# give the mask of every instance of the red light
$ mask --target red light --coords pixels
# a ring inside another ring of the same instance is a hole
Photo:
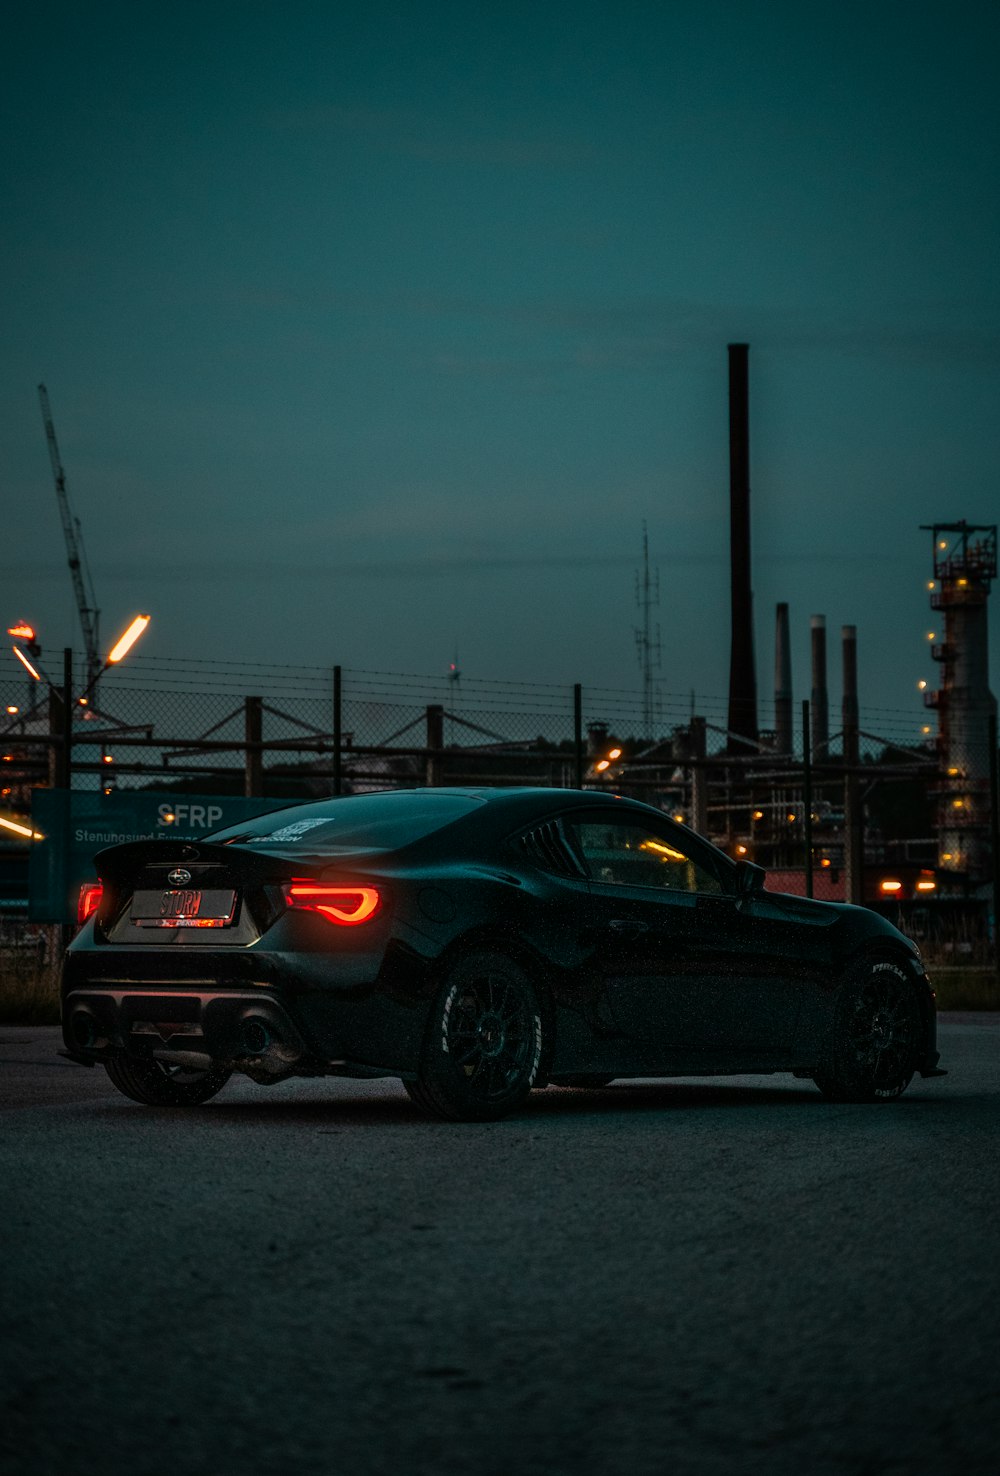
[[[101,883],[85,883],[81,886],[78,899],[77,916],[78,923],[82,925],[88,918],[96,912],[102,899],[103,887]]]
[[[332,923],[351,926],[369,921],[379,909],[381,900],[378,890],[372,887],[356,886],[334,886],[303,879],[294,879],[285,889],[286,899],[291,907],[318,912]]]

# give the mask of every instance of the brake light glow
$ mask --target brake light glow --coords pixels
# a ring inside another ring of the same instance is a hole
[[[77,916],[78,924],[82,924],[97,911],[101,901],[103,892],[103,887],[101,882],[95,883],[85,883],[81,886],[78,899]]]
[[[317,912],[333,924],[351,926],[367,922],[376,914],[381,904],[380,894],[376,888],[364,886],[335,886],[304,879],[295,879],[284,888],[289,907]]]

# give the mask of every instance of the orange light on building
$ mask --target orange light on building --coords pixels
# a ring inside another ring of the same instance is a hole
[[[936,881],[932,880],[921,880],[916,883],[916,891],[926,893],[936,890]]]
[[[745,856],[748,850],[747,845],[740,844],[736,846],[736,851],[739,856]]]
[[[830,868],[831,864],[831,860],[827,857],[823,857],[820,862],[820,866],[825,869]]]
[[[753,817],[754,821],[763,819],[764,813],[763,811],[758,809],[753,812]]]
[[[787,822],[791,823],[795,822],[796,818],[796,813],[790,811],[787,815]]]
[[[927,688],[927,682],[923,679],[919,679],[916,685],[918,690],[923,691]]]
[[[886,894],[896,894],[902,890],[902,884],[899,880],[891,879],[887,879],[880,882],[880,890]]]
[[[607,759],[601,759],[595,766],[597,772],[603,772],[610,767],[610,761]]]
[[[105,764],[111,764],[114,762],[113,755],[107,753],[102,755],[102,762]]]
[[[965,803],[964,799],[956,798],[952,803],[952,807],[956,809],[961,809],[965,807]]]
[[[610,750],[608,754],[608,759],[613,761],[621,757],[622,753],[622,749],[617,747]]]
[[[16,715],[19,711],[19,707],[16,705],[7,705],[6,710],[9,715]]]
[[[17,639],[21,639],[31,641],[35,640],[36,634],[33,628],[24,621],[11,627],[7,627],[7,634]]]
[[[678,823],[683,823],[685,818],[683,813],[675,813],[672,818]]]

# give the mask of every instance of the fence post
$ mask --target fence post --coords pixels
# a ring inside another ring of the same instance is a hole
[[[811,899],[814,895],[812,832],[812,774],[811,757],[810,702],[806,698],[802,703],[803,763],[803,808],[805,867],[805,882],[806,896]]]
[[[52,788],[69,789],[71,785],[72,765],[73,677],[72,648],[63,648],[63,683],[61,689],[50,685],[49,692],[49,732],[54,741],[49,750],[49,781]]]
[[[342,792],[342,669],[340,665],[335,665],[333,671],[333,738],[334,742],[333,765],[333,794],[338,797]]]
[[[247,696],[245,700],[245,796],[249,798],[262,796],[263,791],[263,753],[259,746],[262,742],[262,698],[258,696]]]
[[[998,749],[998,725],[996,712],[992,711],[988,718],[988,741],[990,768],[990,811],[993,911],[993,933],[994,963],[998,1004],[1000,1004],[1000,753]]]
[[[439,704],[429,704],[426,709],[426,745],[427,749],[426,770],[426,784],[430,787],[440,786],[441,780],[441,751],[444,739],[444,707]]]
[[[574,765],[575,789],[583,789],[584,753],[582,715],[582,684],[576,682],[573,689],[574,711]]]

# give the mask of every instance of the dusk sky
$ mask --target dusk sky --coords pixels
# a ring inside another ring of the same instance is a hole
[[[915,682],[938,678],[927,651],[930,521],[1000,519],[998,376],[1000,352],[1000,10],[995,3],[803,3],[799,0],[661,0],[655,3],[214,3],[153,7],[85,3],[18,6],[6,19],[2,67],[4,332],[0,335],[3,621],[32,620],[47,651],[80,639],[36,391],[45,382],[109,640],[139,608],[155,616],[135,663],[187,656],[441,674],[457,648],[467,676],[639,689],[633,587],[645,519],[661,583],[662,691],[724,698],[729,680],[727,342],[749,342],[757,670],[762,699],[771,699],[775,602],[790,602],[796,698],[808,695],[808,616],[825,612],[831,631],[831,698],[839,700],[839,625],[858,624],[862,710],[922,710]],[[991,615],[993,688],[1000,668],[996,591]]]

